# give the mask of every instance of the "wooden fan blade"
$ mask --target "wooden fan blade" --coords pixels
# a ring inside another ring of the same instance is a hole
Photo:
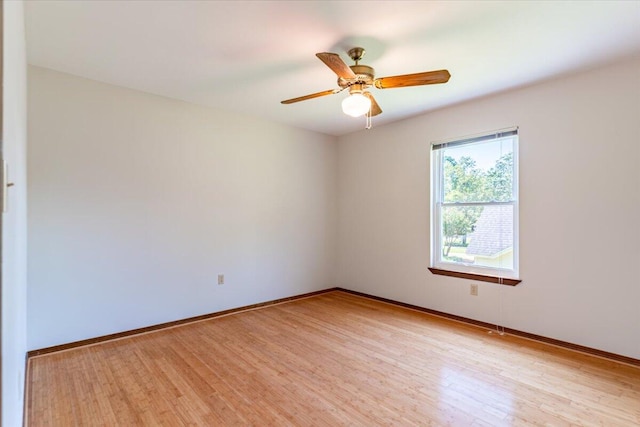
[[[382,111],[380,107],[373,96],[370,92],[364,92],[363,95],[370,99],[371,103],[371,104],[370,110],[371,116],[376,116],[382,113]]]
[[[339,77],[346,79],[355,79],[356,77],[355,73],[351,69],[339,56],[338,54],[325,52],[323,53],[317,53],[316,56],[321,60]]]
[[[446,83],[450,77],[448,70],[439,70],[435,71],[387,77],[379,78],[374,81],[375,87],[381,89],[413,86],[433,84]]]
[[[280,102],[283,104],[290,104],[306,100],[324,96],[334,94],[338,92],[340,90],[328,90],[295,98],[290,99],[282,101]]]

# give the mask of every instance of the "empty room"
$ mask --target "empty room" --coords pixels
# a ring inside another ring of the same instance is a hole
[[[65,1],[2,1],[2,148],[1,426],[378,426],[640,426],[640,59],[640,1]]]

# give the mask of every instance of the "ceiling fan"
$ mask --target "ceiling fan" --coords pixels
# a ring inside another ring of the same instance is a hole
[[[356,64],[349,67],[337,54],[325,52],[316,54],[338,77],[337,81],[339,88],[315,93],[282,101],[281,104],[290,104],[310,99],[338,93],[348,88],[350,95],[342,101],[343,113],[355,117],[367,115],[368,120],[367,127],[370,128],[370,118],[383,112],[372,95],[367,89],[372,86],[382,89],[446,83],[450,77],[450,73],[446,70],[441,70],[378,78],[375,78],[375,73],[372,67],[365,65],[360,65],[359,62],[365,54],[365,49],[356,46],[348,51],[349,56]]]

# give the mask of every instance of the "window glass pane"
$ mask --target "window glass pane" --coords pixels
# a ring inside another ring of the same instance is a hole
[[[442,211],[442,260],[452,262],[473,263],[474,259],[472,255],[467,255],[467,249],[469,242],[469,237],[475,229],[476,224],[484,208],[483,206],[464,207],[452,206],[443,206]]]
[[[443,202],[475,202],[508,201],[513,200],[513,136],[490,141],[451,147],[443,149],[441,153],[443,166]]]
[[[513,269],[513,205],[487,205],[470,207],[450,206],[443,206],[442,211],[442,260],[446,262],[462,263],[477,266],[505,269]]]

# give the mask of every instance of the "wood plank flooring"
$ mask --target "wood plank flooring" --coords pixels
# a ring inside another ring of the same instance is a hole
[[[28,367],[27,426],[361,426],[538,426],[640,426],[640,369],[626,365],[518,338],[488,333],[480,328],[337,291],[304,299],[114,341],[31,358]]]

